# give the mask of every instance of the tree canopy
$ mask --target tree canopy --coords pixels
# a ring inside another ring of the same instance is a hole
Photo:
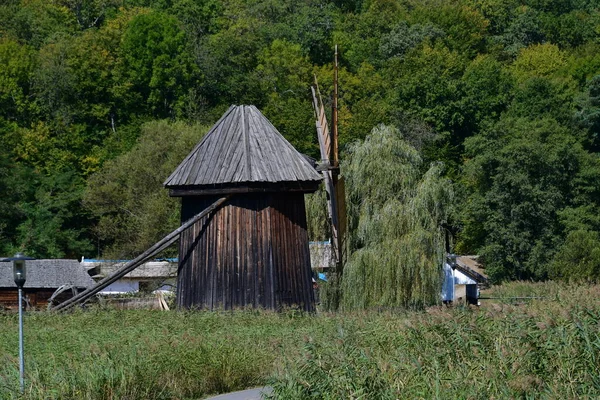
[[[529,0],[306,0],[258,1],[222,0],[93,0],[11,0],[0,3],[0,142],[6,150],[0,165],[0,248],[5,254],[22,248],[39,257],[79,256],[133,253],[177,222],[164,208],[173,209],[161,196],[150,206],[152,195],[135,185],[144,185],[142,157],[155,164],[152,188],[168,174],[172,155],[193,137],[197,138],[232,104],[256,104],[297,149],[318,158],[309,85],[317,74],[326,106],[331,103],[333,45],[340,45],[340,143],[342,160],[356,158],[357,141],[364,141],[379,124],[401,131],[405,142],[413,146],[421,178],[432,163],[445,166],[436,176],[451,181],[455,191],[446,224],[454,237],[454,251],[482,255],[494,279],[598,279],[598,257],[584,258],[583,249],[598,242],[600,119],[600,9],[595,1]],[[394,192],[410,189],[388,187],[389,201],[402,195]],[[149,214],[136,220],[122,209]],[[374,200],[380,214],[386,211],[385,201]]]
[[[348,192],[349,244],[349,259],[344,268],[341,285],[341,305],[347,309],[379,307],[420,307],[438,302],[441,283],[441,266],[444,261],[446,249],[446,237],[444,225],[448,222],[449,212],[453,199],[452,183],[443,176],[443,166],[436,162],[427,167],[416,149],[405,141],[398,130],[387,126],[378,126],[364,140],[353,144],[349,149],[343,167]]]

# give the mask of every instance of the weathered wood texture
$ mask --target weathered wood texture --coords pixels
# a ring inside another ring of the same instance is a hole
[[[278,309],[288,306],[297,306],[306,311],[314,311],[314,302],[304,200],[304,194],[296,192],[278,193],[252,193],[231,197],[226,204],[213,214],[204,218],[182,233],[180,241],[180,263],[178,277],[177,303],[180,308],[228,309],[247,307]],[[182,220],[187,218],[213,201],[215,197],[184,197],[182,205]]]
[[[108,286],[151,259],[179,239],[181,233],[197,221],[208,215],[224,203],[229,196],[213,198],[214,202],[206,203],[204,207],[197,212],[189,216],[189,219],[185,219],[181,226],[170,233],[139,256],[132,260],[127,262],[111,275],[104,278],[95,285],[89,288],[70,299],[52,308],[54,310],[65,310],[76,305],[84,302],[104,288]]]
[[[24,297],[28,301],[24,303],[34,308],[43,309],[47,308],[48,301],[55,291],[57,289],[39,288],[25,288],[23,293]],[[0,307],[16,310],[18,310],[18,289],[16,288],[0,288]],[[65,291],[58,296],[55,299],[59,302],[65,301],[72,297],[72,290]]]
[[[251,183],[314,182],[318,184],[322,179],[305,157],[296,151],[293,147],[255,106],[240,105],[231,107],[167,179],[163,185],[171,190],[197,187],[214,188],[214,185]]]
[[[304,198],[304,193],[315,191],[322,178],[308,159],[297,152],[255,106],[231,106],[165,182],[172,196],[182,196],[182,219],[187,218],[210,203],[217,194],[236,193],[220,210],[196,223],[181,235],[177,292],[177,304],[181,308],[229,309],[239,307],[257,307],[273,309],[296,305],[307,311],[314,309]]]
[[[168,194],[173,197],[194,196],[207,196],[219,194],[241,194],[252,193],[281,192],[285,191],[308,192],[313,192],[317,190],[320,182],[292,182],[272,183],[224,184],[213,185],[209,187],[207,186],[194,186],[171,188]]]
[[[316,117],[316,124],[317,136],[319,141],[321,158],[321,171],[324,178],[327,197],[328,214],[331,228],[331,240],[335,262],[340,272],[342,271],[344,262],[344,248],[345,220],[346,216],[345,211],[345,204],[341,204],[342,208],[339,208],[340,202],[344,203],[345,194],[343,182],[339,184],[338,177],[339,173],[337,139],[337,46],[336,49],[335,74],[335,86],[333,116],[334,120],[333,131],[333,136],[329,130],[325,110],[322,99],[315,76],[315,84],[311,89],[313,97],[313,105]]]

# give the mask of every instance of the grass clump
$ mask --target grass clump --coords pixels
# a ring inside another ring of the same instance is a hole
[[[274,360],[286,352],[296,350],[303,334],[317,321],[302,316],[264,312],[213,313],[209,312],[165,312],[145,310],[96,310],[65,315],[42,312],[26,314],[25,323],[26,387],[25,399],[182,399],[201,398],[209,394],[227,392],[263,384],[271,374]],[[17,317],[13,314],[0,316],[0,399],[18,399],[18,376]]]
[[[329,399],[350,398],[359,399],[436,398],[595,398],[600,396],[600,312],[599,287],[559,286],[549,283],[556,297],[546,300],[534,300],[527,305],[517,306],[496,302],[480,309],[434,307],[423,313],[407,312],[400,314],[376,313],[353,314],[346,317],[329,341],[316,343],[309,341],[304,344],[302,357],[288,361],[274,382],[274,397],[284,399]],[[505,287],[503,291],[524,293],[526,284],[519,284],[519,288]],[[536,292],[545,284],[535,284],[531,289]]]

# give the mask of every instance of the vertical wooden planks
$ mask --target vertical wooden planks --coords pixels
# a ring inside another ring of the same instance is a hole
[[[229,309],[246,306],[275,309],[287,306],[298,306],[307,311],[314,310],[308,242],[303,194],[299,192],[279,193],[257,193],[235,196],[208,219],[200,221],[181,235],[177,300],[179,307],[186,308],[201,307],[211,309]],[[183,201],[182,215],[186,215],[213,201],[212,197],[190,197]]]

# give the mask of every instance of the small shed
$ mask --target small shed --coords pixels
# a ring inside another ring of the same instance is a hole
[[[46,307],[50,298],[58,288],[68,285],[76,291],[81,291],[91,286],[95,283],[83,266],[76,260],[56,259],[27,260],[27,279],[23,288],[26,304],[32,307]],[[13,277],[12,262],[1,262],[0,267],[0,305],[7,308],[18,308],[18,293]],[[73,290],[66,290],[55,299],[60,303],[73,295]]]
[[[479,300],[479,289],[488,285],[488,278],[482,266],[477,260],[478,256],[457,256],[453,261],[449,261],[443,265],[444,279],[442,287],[442,299],[445,303],[460,302],[469,304],[478,305]]]
[[[230,107],[165,182],[171,196],[182,198],[182,222],[197,214],[224,195],[231,195],[224,205],[183,232],[180,237],[177,303],[179,308],[221,308],[254,307],[277,309],[287,306],[296,306],[308,311],[314,308],[304,194],[316,190],[322,178],[311,163],[288,142],[256,107],[242,105]]]
[[[148,292],[157,290],[166,291],[173,291],[176,283],[177,269],[178,267],[177,260],[170,259],[149,261],[144,263],[115,282],[111,284],[98,293],[104,295],[112,295],[128,293],[133,293],[141,291]],[[113,274],[129,260],[114,261],[106,260],[83,259],[82,264],[94,280],[99,281]]]

